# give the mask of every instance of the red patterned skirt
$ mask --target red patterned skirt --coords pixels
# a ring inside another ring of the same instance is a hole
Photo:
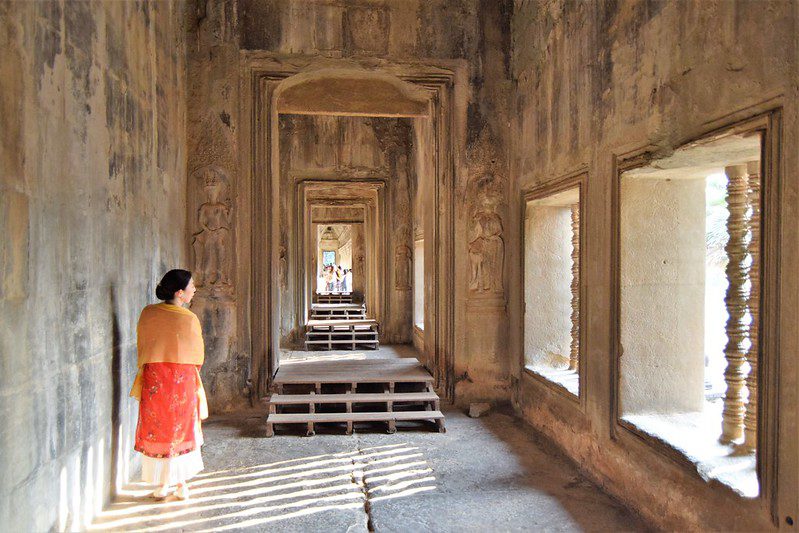
[[[195,432],[195,424],[199,424],[197,391],[199,386],[197,369],[195,365],[172,363],[149,363],[142,370],[142,387],[138,422],[134,449],[147,456],[155,458],[169,458],[179,456],[193,451],[197,448],[199,431]]]

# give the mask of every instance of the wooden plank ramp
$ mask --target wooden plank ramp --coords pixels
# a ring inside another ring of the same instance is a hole
[[[388,433],[395,433],[397,421],[433,421],[440,432],[445,432],[444,417],[440,410],[440,399],[433,389],[433,376],[414,358],[374,359],[322,361],[299,361],[282,363],[274,379],[274,385],[277,392],[269,398],[269,413],[266,420],[267,436],[274,436],[274,424],[305,424],[307,436],[315,435],[315,425],[321,423],[346,423],[346,433],[351,435],[355,423],[370,422],[386,422]],[[283,412],[287,405],[302,412]],[[334,412],[317,412],[323,406]]]

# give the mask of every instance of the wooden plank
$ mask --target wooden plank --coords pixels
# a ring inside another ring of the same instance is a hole
[[[348,413],[289,413],[269,414],[267,420],[267,424],[288,423],[299,423],[310,424],[328,422],[369,422],[374,421],[378,422],[424,420],[436,420],[443,419],[444,415],[439,411],[398,411],[396,412],[370,412]]]
[[[306,333],[322,333],[331,332],[344,334],[350,332],[369,333],[371,332],[378,333],[376,328],[368,326],[342,326],[330,326],[328,327],[314,326],[310,329],[306,329]]]
[[[281,364],[275,377],[275,384],[300,383],[342,383],[421,382],[428,383],[433,381],[433,376],[414,358],[402,359],[375,359],[320,361],[287,361]]]
[[[314,303],[310,305],[312,310],[335,310],[339,309],[346,310],[352,309],[353,310],[365,310],[365,304],[347,303]]]
[[[351,393],[329,394],[273,394],[269,400],[270,406],[274,405],[305,404],[312,402],[316,404],[329,404],[353,402],[354,403],[384,403],[388,401],[399,402],[439,401],[440,399],[435,392],[414,392],[410,393],[395,393],[391,394],[383,393]]]
[[[377,336],[360,336],[350,335],[345,337],[337,334],[332,334],[329,336],[321,336],[317,335],[306,338],[306,344],[314,345],[315,344],[349,344],[354,341],[359,343],[376,344],[379,340]]]
[[[339,339],[333,338],[328,338],[330,335],[315,335],[307,339],[306,338],[306,343],[315,344],[321,343],[322,344],[328,344],[329,341],[335,343],[350,343],[354,341],[360,343],[373,343],[378,341],[378,336],[360,336],[350,335],[346,338]]]
[[[310,319],[306,324],[306,326],[323,326],[327,327],[333,325],[378,325],[377,321],[373,319],[346,319],[324,320],[318,320]]]

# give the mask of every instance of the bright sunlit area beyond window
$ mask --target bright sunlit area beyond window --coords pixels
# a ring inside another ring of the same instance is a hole
[[[526,370],[559,386],[572,395],[579,396],[579,295],[580,195],[578,186],[545,197],[527,201],[524,232],[524,362]]]
[[[745,497],[756,497],[759,492],[755,456],[757,445],[757,378],[760,287],[761,163],[761,134],[733,135],[680,148],[671,156],[622,173],[620,179],[619,217],[620,333],[619,382],[621,421],[675,449],[692,461],[703,478],[721,481]]]
[[[413,315],[414,325],[421,330],[424,330],[424,239],[415,240],[414,247],[414,308]]]

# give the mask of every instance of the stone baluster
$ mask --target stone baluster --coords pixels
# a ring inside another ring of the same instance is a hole
[[[743,437],[743,421],[745,412],[744,395],[746,376],[743,368],[746,357],[744,345],[747,335],[747,326],[744,322],[747,304],[747,294],[744,288],[748,273],[746,262],[747,251],[746,240],[747,227],[746,220],[748,187],[746,165],[735,165],[724,168],[728,178],[727,197],[727,204],[729,212],[727,227],[729,237],[726,247],[728,262],[726,269],[728,284],[725,301],[729,317],[726,324],[727,342],[725,349],[727,364],[724,375],[727,386],[722,413],[722,433],[720,439],[722,443],[730,443]]]
[[[571,339],[569,365],[569,370],[579,370],[579,313],[580,299],[579,294],[580,282],[579,278],[580,236],[580,220],[579,203],[576,203],[571,206],[571,233],[572,237],[571,270]]]
[[[744,450],[751,453],[757,450],[758,393],[759,323],[760,274],[760,219],[761,215],[760,202],[760,161],[752,161],[747,164],[748,182],[748,203],[751,208],[751,213],[749,221],[750,235],[750,241],[748,247],[751,260],[749,270],[750,288],[748,300],[748,306],[751,319],[749,326],[749,332],[750,346],[747,353],[746,359],[750,366],[750,370],[746,380],[746,384],[748,391],[748,401],[744,418]]]

